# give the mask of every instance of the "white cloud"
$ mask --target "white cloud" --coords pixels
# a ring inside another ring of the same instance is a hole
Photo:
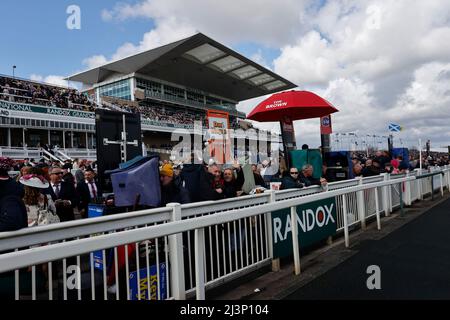
[[[93,68],[104,64],[108,62],[116,60],[164,45],[190,36],[196,33],[196,30],[191,26],[184,23],[174,16],[163,18],[157,21],[155,28],[144,34],[142,40],[136,45],[129,42],[123,44],[113,53],[109,59],[101,54],[95,55],[84,59],[82,63],[89,68]],[[102,10],[102,16],[103,20],[108,21],[112,20],[117,15],[113,12]],[[128,17],[127,11],[128,12],[132,10],[124,8],[125,11],[119,11],[127,17]],[[140,11],[137,11],[136,14],[137,16]]]
[[[134,4],[118,4],[102,12],[102,20],[120,22],[129,19],[151,19],[155,27],[144,35],[138,44],[126,43],[117,49],[108,59],[101,55],[85,59],[87,65],[123,57],[189,36],[198,30],[227,45],[250,43],[282,50],[280,56],[270,61],[258,50],[251,58],[264,65],[273,65],[275,72],[298,84],[303,89],[313,91],[324,96],[341,111],[333,116],[333,126],[335,131],[345,132],[357,130],[363,132],[386,135],[388,122],[396,121],[407,129],[398,136],[413,140],[421,134],[428,136],[437,143],[450,143],[447,123],[450,119],[448,95],[448,65],[450,61],[450,16],[450,2],[443,0],[424,1],[420,0],[341,0],[327,1],[320,7],[312,0],[299,1],[295,0],[241,0],[237,6],[225,1],[191,0],[188,6],[184,0],[142,0]],[[320,144],[318,119],[299,121],[295,124],[299,144],[305,142],[314,146]],[[238,109],[249,112],[264,96],[239,103]],[[278,130],[278,124],[258,124],[259,127]]]
[[[102,15],[108,20],[112,19],[118,21],[135,18],[147,18],[155,20],[157,26],[161,21],[175,17],[183,24],[193,26],[198,30],[227,43],[233,43],[251,40],[260,43],[264,43],[274,47],[286,43],[293,39],[301,26],[300,14],[313,4],[314,0],[248,0],[231,3],[226,1],[192,0],[188,2],[181,0],[143,0],[134,5],[119,3]]]
[[[97,67],[102,65],[106,63],[107,62],[107,58],[105,56],[101,55],[95,55],[85,59],[82,61],[83,65],[86,65],[89,69]]]
[[[74,84],[72,83],[68,83],[68,81],[64,80],[65,76],[53,75],[49,75],[44,77],[44,76],[36,74],[31,74],[30,76],[30,80],[59,86],[66,87],[69,85],[70,87],[75,88]]]

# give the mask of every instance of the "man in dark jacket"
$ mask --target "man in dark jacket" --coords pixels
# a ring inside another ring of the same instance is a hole
[[[9,177],[8,172],[14,164],[13,159],[0,157],[0,232],[7,231],[14,231],[28,226],[26,209],[22,199],[24,195],[23,185],[18,183]]]
[[[63,170],[58,167],[52,167],[49,172],[50,176],[50,186],[42,193],[51,195],[54,202],[57,210],[57,214],[60,218],[61,222],[74,220],[75,218],[73,209],[78,205],[78,199],[75,188],[72,184],[62,181]]]
[[[68,182],[74,185],[74,186],[76,185],[75,178],[71,172],[71,164],[65,163],[62,167],[64,173],[63,174],[63,178],[62,176],[63,181]]]
[[[102,192],[99,184],[95,180],[95,172],[91,169],[87,169],[84,174],[85,179],[77,184],[76,190],[79,197],[79,201],[78,208],[82,217],[86,219],[88,212],[88,207],[89,203],[94,203],[97,199],[102,197]]]
[[[300,175],[299,173],[299,180],[307,187],[315,185],[324,187],[327,186],[327,180],[323,178],[318,179],[313,177],[313,173],[314,169],[312,165],[310,164],[306,164],[302,167],[302,171]]]
[[[305,185],[299,180],[299,172],[297,168],[293,167],[289,170],[289,175],[285,175],[282,179],[281,189],[301,188]]]
[[[220,178],[221,174],[220,170],[216,164],[213,164],[207,167],[207,169],[202,172],[199,183],[200,201],[218,200],[223,198],[223,187]]]
[[[190,203],[190,199],[188,190],[181,185],[181,179],[174,179],[173,169],[170,164],[164,164],[160,171],[161,191],[161,206],[165,206],[169,203],[179,203],[181,204]]]
[[[374,158],[376,159],[366,161],[366,165],[362,172],[363,176],[366,177],[372,176],[376,176],[380,175],[381,171],[380,164],[378,158]]]
[[[14,163],[13,159],[8,158],[0,157],[0,197],[12,195],[17,196],[22,199],[24,195],[24,190],[23,185],[17,182],[13,179],[9,177],[8,171],[10,170]]]

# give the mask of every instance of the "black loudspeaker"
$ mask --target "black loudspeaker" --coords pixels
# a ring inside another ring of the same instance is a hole
[[[99,181],[105,192],[112,192],[112,186],[109,176],[104,173],[107,170],[117,169],[121,163],[142,155],[142,141],[140,113],[126,113],[101,109],[97,109],[95,118],[96,124],[96,128],[97,164]],[[122,140],[123,124],[123,116],[125,116],[125,120],[126,140],[128,143],[126,147],[126,158],[124,159],[120,142]],[[128,144],[135,142],[135,145]]]
[[[327,177],[329,181],[340,181],[350,179],[354,177],[353,172],[353,164],[350,156],[350,152],[346,151],[339,151],[335,152],[326,152],[324,158],[324,162],[327,166],[328,177]]]

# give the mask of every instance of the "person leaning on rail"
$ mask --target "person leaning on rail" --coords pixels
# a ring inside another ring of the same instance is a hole
[[[283,190],[286,189],[299,188],[303,188],[305,184],[301,182],[299,178],[299,171],[296,167],[292,167],[289,171],[289,173],[287,173],[282,177],[281,182],[281,188],[279,188]]]
[[[314,178],[313,175],[313,166],[310,164],[306,164],[304,165],[303,165],[301,174],[299,174],[299,180],[307,187],[314,185],[320,186],[325,189],[327,188],[328,184],[327,180],[326,179],[321,177],[320,179]]]

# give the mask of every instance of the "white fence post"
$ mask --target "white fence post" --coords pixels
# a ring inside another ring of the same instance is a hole
[[[405,203],[408,207],[409,206],[412,204],[411,183],[411,181],[406,181],[408,182],[404,182],[405,188],[404,196],[403,199],[405,199]],[[410,172],[408,171],[407,170],[406,177],[410,177]],[[403,188],[402,189],[403,191]]]
[[[447,170],[446,172],[447,182],[447,191],[450,192],[450,171]],[[445,169],[449,169],[449,166],[447,165],[446,164]]]
[[[274,256],[273,251],[273,229],[271,212],[266,213],[267,232],[268,242],[269,256],[272,260],[272,271],[277,273],[280,269],[280,260],[279,258],[273,259]],[[276,202],[276,195],[275,190],[270,190],[269,193],[269,203],[273,203]]]
[[[291,229],[293,245],[294,265],[295,275],[299,275],[301,271],[300,262],[300,254],[299,249],[298,232],[297,213],[297,209],[295,206],[291,208],[290,216],[291,220]]]
[[[377,229],[380,230],[381,230],[381,224],[380,213],[379,202],[378,189],[379,188],[375,187],[375,199],[376,211]]]
[[[170,270],[171,291],[175,299],[180,300],[185,300],[186,297],[185,288],[184,261],[183,250],[183,242],[181,232],[170,236],[169,237]],[[170,203],[166,206],[172,208],[172,222],[181,220],[181,207],[179,203]]]
[[[195,241],[194,239],[195,247],[195,266],[196,296],[197,300],[205,300],[205,279],[204,258],[205,260],[204,253],[204,228],[199,229],[195,229]]]
[[[345,247],[349,247],[349,232],[348,225],[347,206],[347,199],[346,194],[344,194],[342,195],[343,207],[343,213],[344,229]]]
[[[357,202],[358,212],[361,222],[361,228],[364,229],[366,228],[365,206],[364,191],[364,190],[357,192]],[[359,177],[358,181],[358,185],[362,186],[363,184],[363,178],[361,177]]]
[[[390,204],[389,198],[390,194],[388,191],[389,188],[390,190],[390,186],[386,186],[384,187],[383,188],[383,206],[385,214],[386,217],[390,215],[390,207],[389,202]],[[382,174],[383,178],[383,181],[388,181],[389,179],[389,174],[385,173]]]
[[[440,188],[442,198],[444,196],[443,181],[443,173],[441,173],[440,175],[439,173],[440,183]]]
[[[422,202],[425,190],[424,185],[423,186],[424,182],[424,180],[423,179],[419,179],[420,193],[420,199]],[[419,176],[422,175],[422,169],[419,169]]]

